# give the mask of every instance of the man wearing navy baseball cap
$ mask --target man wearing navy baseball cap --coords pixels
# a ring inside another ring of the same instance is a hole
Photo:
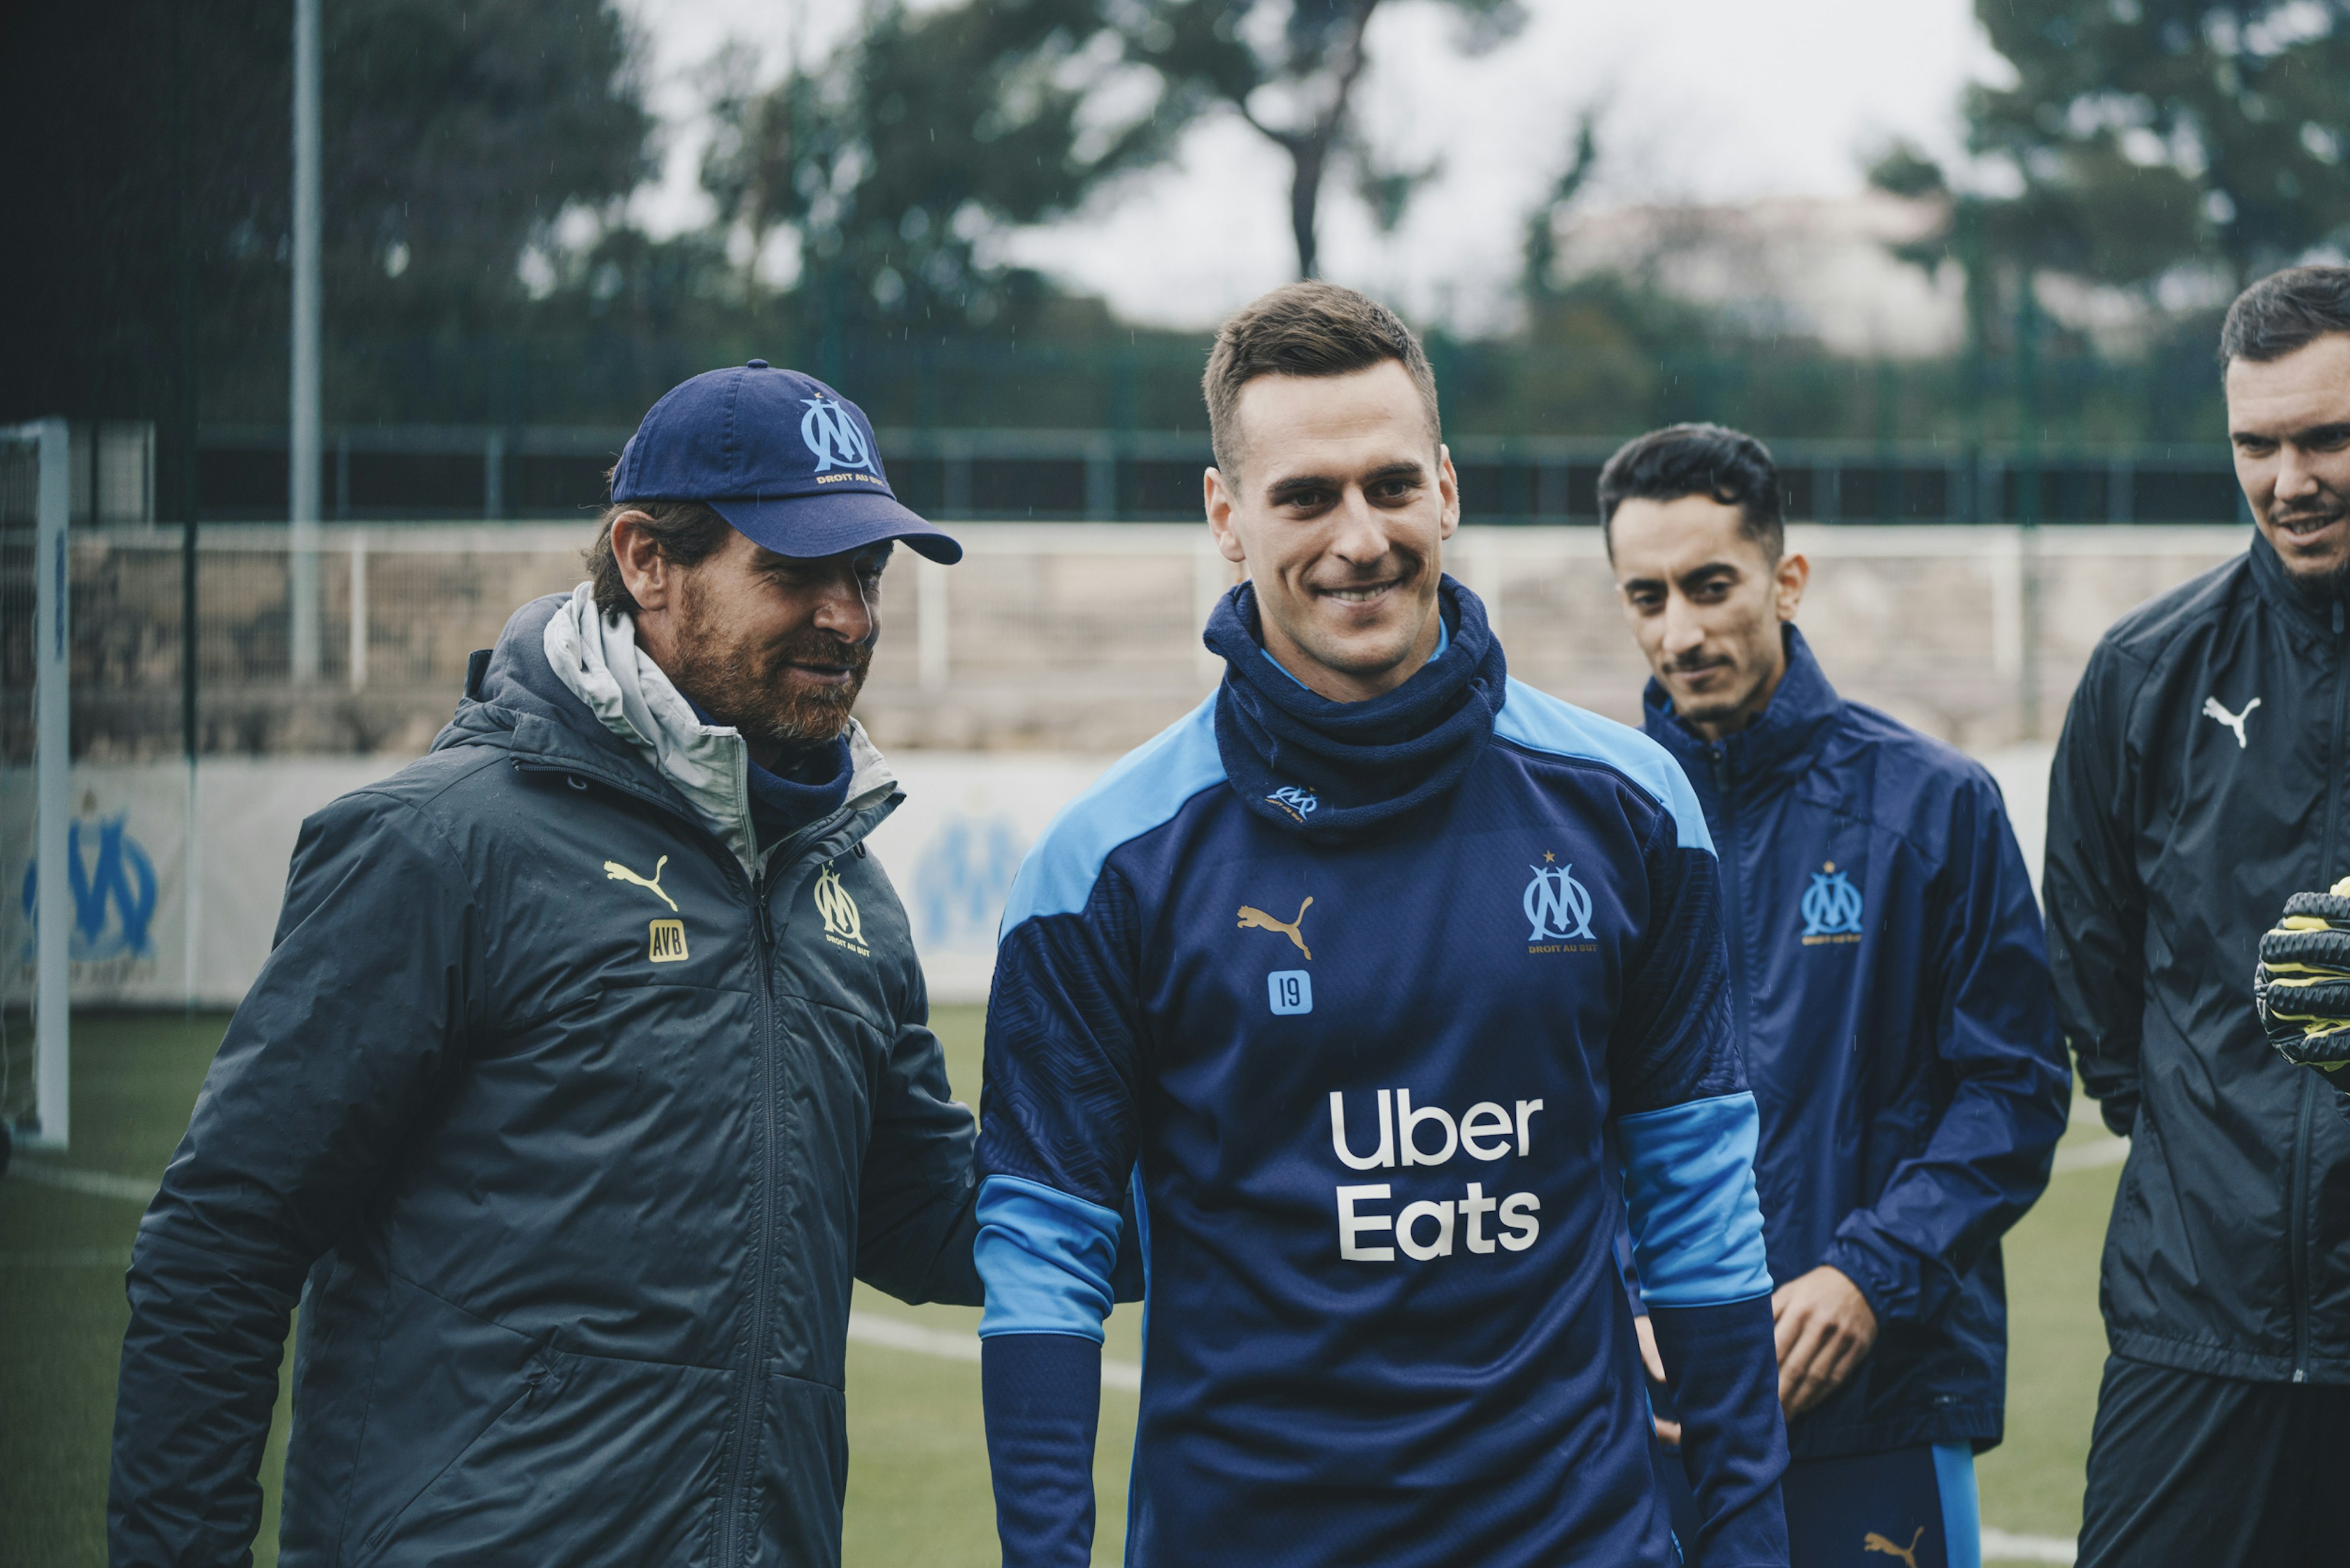
[[[961,547],[894,499],[864,414],[819,381],[757,361],[682,384],[655,405],[619,460],[586,584],[525,606],[470,670],[464,700],[426,758],[311,817],[299,836],[274,952],[233,1022],[133,1252],[109,1521],[116,1565],[243,1563],[260,1521],[259,1471],[291,1308],[301,1305],[279,1558],[283,1563],[837,1563],[846,1462],[842,1364],[853,1277],[902,1297],[974,1303],[972,1115],[951,1099],[902,908],[863,840],[902,796],[851,712],[877,639],[883,569],[897,543],[949,564]]]

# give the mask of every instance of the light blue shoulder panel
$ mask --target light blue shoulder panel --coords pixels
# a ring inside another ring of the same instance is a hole
[[[1190,714],[1120,760],[1056,815],[1024,860],[1006,903],[999,934],[1008,933],[1029,918],[1082,910],[1108,856],[1115,848],[1172,819],[1187,801],[1226,778],[1212,727],[1216,697],[1212,695]]]
[[[1496,719],[1495,734],[1500,738],[1537,752],[1601,763],[1626,775],[1663,806],[1675,822],[1679,846],[1714,851],[1700,805],[1678,762],[1664,749],[1638,730],[1585,711],[1512,679],[1507,681],[1504,704]]]

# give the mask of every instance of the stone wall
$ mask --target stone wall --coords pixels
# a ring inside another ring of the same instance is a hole
[[[1198,642],[1208,605],[1234,577],[1198,526],[979,524],[958,528],[971,550],[962,566],[941,569],[901,554],[885,586],[885,635],[860,712],[883,746],[1115,753],[1149,736],[1207,695],[1218,670]],[[2008,527],[1794,526],[1789,539],[1814,566],[1800,623],[1840,689],[1975,752],[2054,735],[2082,664],[2100,633],[2127,608],[2224,560],[2243,546],[2243,530],[2154,526]],[[328,527],[320,570],[324,650],[320,679],[303,686],[289,680],[284,530],[207,529],[200,570],[200,730],[207,754],[411,754],[421,751],[458,700],[468,653],[491,642],[515,605],[578,582],[585,525]],[[176,532],[89,530],[75,554],[76,749],[91,761],[144,761],[179,753],[180,578]],[[1632,722],[1645,670],[1628,634],[1596,529],[1470,527],[1451,545],[1447,566],[1493,605],[1513,675],[1607,715]],[[0,756],[28,752],[22,682],[29,617],[13,614],[23,585],[12,585],[0,647],[8,677],[0,718]],[[350,636],[355,588],[366,611],[363,663]]]

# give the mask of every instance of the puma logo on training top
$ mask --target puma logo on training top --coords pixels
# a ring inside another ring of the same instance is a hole
[[[1311,951],[1302,936],[1300,929],[1305,913],[1315,900],[1309,895],[1301,905],[1297,915],[1291,922],[1283,922],[1253,906],[1243,906],[1238,909],[1239,929],[1260,929],[1285,934],[1310,962],[1312,956]]]
[[[1866,1532],[1864,1539],[1864,1552],[1874,1552],[1899,1558],[1912,1568],[1918,1568],[1915,1552],[1923,1533],[1923,1526],[1919,1526],[1908,1548],[1898,1546],[1887,1537],[1875,1532]]]
[[[602,867],[608,879],[625,881],[649,889],[676,911],[679,908],[659,884],[668,856],[662,856],[657,861],[653,877],[649,879],[639,876],[617,861],[607,860]]]
[[[2201,711],[2204,716],[2213,719],[2234,732],[2241,750],[2247,749],[2246,722],[2253,711],[2262,705],[2262,700],[2255,696],[2240,713],[2232,713],[2214,697],[2208,697]]]

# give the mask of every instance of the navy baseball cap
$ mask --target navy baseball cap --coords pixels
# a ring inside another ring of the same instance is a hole
[[[821,558],[897,538],[935,563],[952,564],[962,556],[960,543],[898,502],[886,478],[871,425],[862,411],[821,381],[754,358],[744,367],[709,371],[683,382],[658,400],[623,450],[611,482],[611,501],[691,500],[706,503],[738,531],[778,556]]]

